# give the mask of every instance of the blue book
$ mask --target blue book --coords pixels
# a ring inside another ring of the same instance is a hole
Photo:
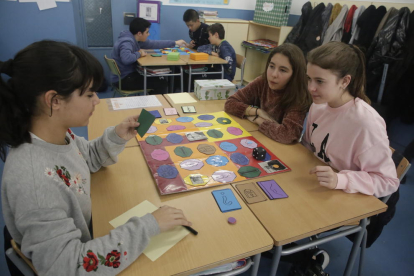
[[[218,190],[212,191],[212,193],[220,209],[223,213],[241,209],[241,207],[231,189],[221,189],[223,190]]]
[[[156,118],[161,118],[162,117],[158,110],[152,110],[154,111],[149,111],[149,113],[150,113]]]

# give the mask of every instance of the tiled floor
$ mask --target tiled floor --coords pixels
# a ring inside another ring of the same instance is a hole
[[[407,175],[407,182],[400,187],[400,200],[397,206],[397,212],[394,218],[385,228],[381,236],[366,253],[366,257],[364,267],[365,275],[387,276],[396,275],[413,275],[414,265],[412,251],[414,247],[414,209],[412,201],[414,197],[414,165]],[[342,275],[352,243],[345,238],[343,238],[320,246],[330,254],[330,263],[326,269],[332,276]],[[414,125],[405,125],[398,121],[396,121],[391,124],[389,136],[391,141],[391,146],[400,151],[402,151],[414,137]],[[1,236],[0,241],[0,274],[5,276],[9,275],[5,262],[3,248],[3,239]],[[270,260],[262,257],[259,270],[259,276],[268,275],[270,268]],[[289,265],[282,263],[280,264],[277,276],[288,275]],[[73,128],[73,130],[76,134],[87,138],[87,127]],[[111,91],[99,94],[100,98],[105,98],[113,96]],[[4,162],[0,161],[0,175],[2,175]],[[3,230],[4,224],[2,216],[0,216],[0,226]],[[354,275],[358,274],[356,265],[354,268]],[[242,275],[250,275],[247,272]]]

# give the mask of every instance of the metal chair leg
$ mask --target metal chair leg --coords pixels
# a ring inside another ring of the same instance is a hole
[[[365,230],[364,232],[363,241],[362,239],[362,244],[360,252],[360,259],[358,272],[358,276],[360,276],[362,275],[362,271],[364,262],[365,253],[367,240],[367,230]]]
[[[253,259],[253,265],[251,273],[251,276],[256,276],[258,272],[260,262],[261,254],[262,253],[259,253],[255,255]]]
[[[272,264],[270,274],[270,276],[276,276],[276,274],[280,260],[283,246],[277,246],[276,245],[275,250],[272,260]]]
[[[352,271],[355,260],[357,256],[357,253],[358,249],[360,246],[365,232],[367,223],[367,219],[366,218],[362,220],[361,221],[360,225],[362,229],[360,230],[355,239],[353,245],[346,267],[344,274],[344,276],[350,276]]]

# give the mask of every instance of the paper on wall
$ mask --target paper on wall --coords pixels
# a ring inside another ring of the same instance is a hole
[[[55,0],[37,0],[37,2],[39,10],[44,10],[52,8],[56,8],[57,6],[57,5]]]

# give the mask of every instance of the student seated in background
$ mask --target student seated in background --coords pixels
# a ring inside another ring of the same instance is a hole
[[[146,52],[142,49],[158,49],[176,47],[174,45],[183,46],[187,43],[183,40],[171,41],[173,40],[150,40],[146,38],[150,35],[149,30],[151,23],[145,19],[141,18],[135,18],[130,24],[129,29],[121,32],[116,43],[115,42],[111,56],[116,61],[121,73],[121,85],[123,90],[138,90],[143,89],[144,83],[144,78],[141,74],[137,72],[137,59],[146,55]],[[154,89],[156,93],[166,93],[167,83],[162,77],[147,77],[147,88]],[[111,75],[111,82],[118,86],[118,77],[114,75]]]
[[[101,167],[115,164],[127,141],[135,137],[138,115],[126,118],[116,126],[108,127],[101,137],[88,141],[72,133],[70,127],[86,126],[96,106],[100,101],[95,91],[101,84],[104,77],[102,67],[98,60],[88,52],[76,46],[62,42],[48,41],[35,42],[16,54],[14,59],[0,64],[0,72],[10,76],[6,84],[0,76],[0,159],[6,160],[2,180],[1,194],[3,214],[6,226],[5,236],[10,235],[21,247],[22,253],[31,260],[39,275],[86,275],[90,272],[95,275],[117,275],[137,259],[149,243],[151,237],[179,225],[191,225],[180,209],[164,206],[152,213],[141,217],[133,217],[123,225],[111,230],[110,234],[93,239],[91,232],[92,227],[91,206],[91,172],[97,172]],[[9,238],[4,241],[7,249],[11,247]],[[122,190],[122,183],[112,183],[118,185]],[[11,271],[14,265],[9,262]]]
[[[193,9],[187,9],[183,16],[183,20],[186,24],[189,29],[189,35],[191,40],[189,44],[187,46],[192,49],[197,50],[199,46],[209,44],[209,35],[207,29],[209,25],[200,22],[199,17],[199,15],[197,11]]]
[[[269,55],[263,75],[258,77],[245,87],[239,90],[226,101],[225,106],[225,112],[241,118],[245,118],[259,126],[259,130],[270,138],[278,142],[288,144],[299,141],[303,127],[303,123],[312,100],[307,90],[306,62],[302,52],[296,45],[286,43],[279,46],[272,51]]]
[[[308,88],[313,100],[308,116],[304,144],[313,151],[315,155],[329,166],[317,166],[309,172],[316,175],[321,186],[331,189],[340,189],[349,193],[361,193],[378,197],[384,197],[397,191],[399,184],[390,148],[384,120],[370,104],[370,100],[365,93],[365,56],[358,47],[338,42],[330,42],[309,52],[307,57],[308,61],[307,69],[308,81]],[[332,167],[340,172],[335,172]]]
[[[217,56],[227,61],[228,63],[224,65],[224,78],[230,80],[228,81],[233,81],[236,71],[236,54],[233,47],[231,46],[229,42],[225,40],[225,31],[223,26],[219,23],[215,23],[208,28],[209,38],[210,43],[214,46],[212,50],[211,55]],[[221,70],[221,66],[216,67]]]

